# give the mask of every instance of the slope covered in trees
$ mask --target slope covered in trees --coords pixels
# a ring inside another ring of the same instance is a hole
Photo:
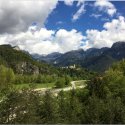
[[[31,57],[31,55],[25,52],[20,50],[16,50],[12,47],[9,45],[0,45],[0,64],[1,64],[12,69],[13,69],[14,73],[18,74],[22,74],[18,77],[19,84],[21,79],[22,82],[25,81],[26,83],[31,82],[29,83],[40,81],[38,82],[42,81],[41,82],[48,79],[48,81],[52,80],[52,81],[56,79],[54,78],[61,77],[65,77],[65,75],[67,75],[73,78],[73,79],[77,79],[81,78],[88,79],[94,75],[95,74],[83,68],[79,68],[79,70],[75,69],[69,69],[71,68],[66,69],[58,68],[50,65],[44,62],[35,60]],[[49,77],[46,75],[50,75],[50,78],[46,78]],[[22,79],[24,79],[25,76],[25,80]],[[23,73],[23,77],[22,75]]]
[[[32,89],[25,89],[20,92],[16,90],[13,88],[12,79],[7,79],[11,77],[7,77],[9,76],[13,76],[13,72],[9,69],[8,68],[0,67],[2,69],[1,71],[0,80],[4,79],[5,83],[0,81],[0,83],[5,84],[6,82],[6,86],[2,87],[0,93],[0,123],[11,123],[9,124],[15,123],[22,124],[20,123],[31,124],[48,123],[48,124],[52,123],[79,124],[91,124],[89,123],[96,124],[125,124],[125,68],[125,59],[120,62],[115,64],[101,76],[97,76],[87,83],[86,82],[86,87],[84,89],[74,90],[67,92],[61,92],[56,96],[55,96],[50,92],[49,91],[42,95],[39,94]],[[5,89],[9,86],[10,89]]]
[[[22,74],[37,74],[41,73],[48,74],[54,72],[52,71],[56,72],[56,69],[55,69],[49,65],[43,62],[39,62],[35,60],[27,53],[20,50],[18,50],[12,49],[14,48],[9,45],[0,45],[0,64],[2,64],[9,67],[13,69],[15,73]]]

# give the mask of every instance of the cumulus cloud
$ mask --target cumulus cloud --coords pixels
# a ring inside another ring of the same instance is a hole
[[[73,29],[70,31],[68,31],[64,29],[60,29],[60,30],[56,32],[55,38],[57,43],[58,43],[60,47],[60,51],[62,52],[66,52],[71,50],[75,50],[80,48],[80,45],[83,39],[83,37],[82,33],[77,31],[78,30]]]
[[[114,19],[110,22],[105,23],[103,26],[104,30],[101,31],[93,29],[88,29],[86,32],[86,36],[83,36],[82,33],[74,29],[68,31],[65,29],[60,29],[56,31],[54,30],[50,30],[46,29],[44,26],[45,21],[50,13],[51,13],[56,6],[58,1],[56,0],[46,0],[43,2],[42,0],[37,2],[33,1],[18,1],[18,4],[16,1],[10,0],[9,0],[7,5],[4,0],[0,0],[0,44],[10,44],[14,46],[16,45],[20,47],[22,49],[31,52],[29,53],[48,54],[54,52],[61,52],[63,53],[71,50],[75,50],[81,48],[81,44],[84,49],[87,49],[93,47],[99,48],[104,47],[111,47],[111,46],[114,42],[121,41],[125,41],[125,18],[121,16],[120,15],[118,19]],[[100,0],[96,1],[95,6],[100,8],[101,11],[104,7],[105,8],[105,12],[112,16],[116,11],[114,5],[106,0],[102,0],[105,1],[101,3],[98,1]],[[85,5],[84,0],[79,0],[76,5],[79,9],[78,10],[73,16],[72,20],[74,21],[80,18],[80,17],[85,11]],[[69,5],[73,5],[73,0],[64,0],[65,4]],[[30,26],[33,22],[37,22],[37,24]],[[98,17],[101,15],[91,15],[94,16]],[[63,22],[58,22],[59,25]],[[43,27],[45,28],[40,28],[41,27]]]
[[[27,29],[33,22],[37,22],[40,26],[44,26],[44,23],[48,16],[56,6],[58,1],[56,0],[40,0],[42,1],[29,0],[25,1],[25,2],[21,0],[17,1],[13,0],[7,0],[9,1],[4,0],[0,0],[0,33],[16,33],[22,31],[26,31]]]
[[[45,28],[38,29],[37,26],[33,26],[29,27],[27,31],[25,32],[18,33],[14,34],[4,34],[0,35],[0,44],[10,44],[14,46],[16,45],[20,47],[22,49],[31,52],[29,53],[48,54],[54,52],[61,52],[63,53],[72,50],[76,50],[80,48],[86,49],[94,47],[94,48],[111,47],[113,43],[120,41],[125,41],[125,18],[122,16],[121,15],[118,19],[114,19],[110,22],[106,22],[103,26],[104,30],[100,31],[95,29],[88,29],[86,32],[86,36],[83,36],[82,33],[77,31],[78,30],[73,29],[69,31],[68,31],[64,29],[60,29],[56,31],[54,30],[48,30]],[[83,45],[82,47],[80,46]]]
[[[32,26],[31,28],[30,26],[27,32],[23,32],[15,34],[5,34],[0,36],[0,44],[10,44],[14,46],[16,45],[20,47],[23,50],[29,51],[30,53],[47,54],[54,52],[66,52],[72,50],[79,49],[81,42],[83,38],[82,34],[76,30],[74,29],[73,29],[70,31],[64,30],[66,29],[61,29],[57,31],[51,30],[47,30],[46,28],[42,28],[39,30],[37,30],[36,29],[36,27]],[[33,32],[31,31],[33,30],[35,30],[37,31]]]
[[[58,0],[44,0],[36,1],[32,0],[22,1],[8,0],[8,1],[7,5],[5,0],[1,0],[0,3],[0,44],[10,44],[14,46],[16,45],[20,47],[22,49],[30,52],[31,53],[47,54],[53,52],[57,51],[60,52],[66,52],[74,49],[78,49],[83,38],[82,34],[73,28],[71,31],[64,30],[66,29],[61,29],[56,31],[52,30],[48,30],[45,28],[41,28],[39,27],[44,27],[44,24],[48,16],[53,10],[56,6],[58,2]],[[65,4],[69,5],[73,4],[73,0],[64,0]],[[79,0],[78,4],[82,4],[82,0]],[[34,21],[34,25],[31,26],[31,25]]]
[[[94,6],[99,8],[100,11],[105,12],[109,15],[112,16],[117,12],[115,11],[117,11],[115,7],[112,3],[107,0],[96,0],[95,4],[94,5]]]
[[[125,41],[125,18],[121,16],[117,19],[113,19],[111,22],[107,22],[103,25],[104,29],[105,30],[100,31],[93,29],[87,30],[86,33],[87,34],[86,39],[85,46],[82,47],[85,49],[87,49],[93,47],[97,48],[106,47],[111,47],[113,43],[120,41]]]

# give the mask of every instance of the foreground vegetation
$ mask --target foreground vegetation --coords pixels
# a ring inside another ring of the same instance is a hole
[[[6,68],[2,66],[0,68],[0,105],[0,123],[7,123],[12,124],[14,123],[19,124],[23,123],[27,124],[54,123],[80,124],[90,124],[88,123],[101,124],[105,123],[114,124],[125,124],[125,60],[115,64],[101,76],[97,76],[89,81],[87,83],[86,87],[82,89],[74,90],[67,92],[61,91],[56,97],[50,92],[52,91],[47,91],[45,94],[41,95],[34,91],[33,85],[30,89],[22,89],[22,92],[15,89],[13,85],[16,77],[11,69]]]
[[[24,89],[30,89],[32,86],[34,89],[41,88],[54,88],[55,87],[55,83],[47,83],[43,84],[39,83],[25,83],[23,84],[14,84],[15,89],[19,90]]]

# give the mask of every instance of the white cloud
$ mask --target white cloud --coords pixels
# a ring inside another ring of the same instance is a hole
[[[79,49],[81,42],[83,38],[82,34],[79,32],[76,31],[78,30],[73,29],[70,31],[64,30],[66,29],[61,29],[57,31],[49,30],[45,29],[47,28],[42,28],[39,30],[37,30],[36,31],[36,27],[34,28],[33,26],[29,28],[27,32],[23,32],[15,34],[5,34],[0,36],[0,44],[10,44],[14,46],[16,45],[20,47],[22,49],[30,52],[31,53],[48,54],[48,53],[57,52],[65,52],[76,49]],[[33,31],[30,29],[35,29],[35,32],[31,32]]]
[[[104,27],[104,30],[100,31],[94,29],[90,29],[86,31],[87,36],[83,36],[82,33],[77,31],[78,30],[73,29],[70,31],[65,30],[67,29],[60,29],[56,31],[54,30],[48,30],[45,28],[38,28],[40,25],[44,27],[45,20],[46,20],[48,16],[53,10],[56,6],[58,1],[56,0],[46,0],[43,2],[42,0],[37,2],[29,1],[24,2],[18,1],[18,4],[16,1],[12,2],[12,0],[8,0],[9,4],[7,4],[2,0],[0,2],[0,44],[10,44],[14,46],[17,45],[22,49],[30,52],[31,53],[46,54],[54,52],[61,52],[63,53],[72,50],[79,49],[81,44],[84,39],[85,43],[86,44],[82,47],[85,49],[93,47],[99,48],[104,47],[111,47],[111,46],[114,42],[121,41],[125,41],[125,18],[121,16],[120,15],[118,19],[114,19],[110,22],[105,23],[103,27]],[[116,13],[116,10],[113,4],[105,0],[103,1],[105,2],[100,2],[98,1],[100,0],[96,1],[95,6],[100,7],[98,8],[102,11],[103,8],[105,8],[105,12],[112,16]],[[85,13],[85,5],[84,0],[79,0],[76,6],[79,7],[78,11],[73,15],[73,19],[72,20],[74,21],[80,18],[81,14]],[[69,0],[69,2],[65,0],[65,4],[69,5],[73,5],[73,0]],[[38,26],[32,26],[28,27],[34,22],[38,22]],[[58,22],[61,23],[63,22]]]
[[[56,42],[59,44],[60,48],[61,53],[62,52],[66,52],[72,50],[79,49],[80,47],[80,45],[83,39],[83,37],[82,33],[77,31],[78,30],[73,29],[70,31],[68,31],[64,29],[60,29],[59,32],[58,30],[55,36]]]
[[[7,5],[5,0],[1,0],[0,3],[0,44],[10,44],[14,46],[16,45],[20,47],[22,49],[30,52],[31,53],[47,54],[53,52],[57,51],[60,52],[66,52],[74,49],[78,49],[83,38],[82,34],[79,32],[76,31],[78,30],[73,29],[70,31],[64,30],[66,29],[61,29],[57,31],[52,30],[48,30],[45,28],[40,28],[39,30],[39,27],[44,27],[44,24],[48,16],[53,10],[56,6],[58,2],[58,0],[48,0],[42,1],[44,0],[38,1],[22,1],[8,0],[8,1]],[[72,5],[73,4],[73,0],[65,0],[64,2],[68,5]],[[37,22],[37,25],[33,26],[30,25],[34,22]],[[78,4],[82,4],[82,0],[79,0]]]
[[[70,31],[68,31],[64,29],[60,29],[56,31],[52,30],[47,30],[46,28],[42,28],[39,30],[36,26],[32,26],[28,28],[28,31],[14,34],[6,34],[0,35],[0,44],[6,44],[17,45],[22,49],[30,52],[31,53],[46,54],[54,52],[61,52],[63,53],[71,50],[75,50],[81,48],[81,43],[85,42],[83,48],[83,49],[87,49],[93,47],[98,48],[107,47],[111,47],[113,43],[120,41],[125,41],[125,18],[121,16],[117,19],[113,19],[111,22],[107,22],[103,25],[104,29],[104,30],[101,31],[93,29],[90,29],[86,31],[87,36],[83,36],[82,33],[77,31],[78,30],[73,29]]]
[[[85,3],[84,5],[85,0],[77,0],[77,5],[75,6],[79,7],[79,8],[75,14],[73,14],[72,21],[74,21],[78,20],[83,13],[85,13],[85,8],[84,10],[85,6]],[[69,6],[72,6],[74,1],[75,0],[64,0],[64,3]]]
[[[93,17],[98,18],[102,16],[101,14],[91,14],[90,17]]]
[[[112,16],[117,12],[115,11],[117,11],[115,7],[112,3],[107,0],[96,0],[95,4],[94,5],[94,6],[99,8],[100,11],[105,12],[109,15]]]
[[[125,41],[125,18],[121,16],[117,19],[114,19],[110,22],[108,22],[103,25],[104,29],[105,30],[99,31],[94,29],[88,30],[86,32],[87,36],[86,37],[85,47],[84,45],[83,48],[86,49],[93,47],[98,48],[107,47],[111,47],[113,43],[120,41]]]
[[[85,11],[85,7],[84,3],[83,3],[75,14],[73,15],[72,20],[74,21],[78,20],[83,13],[85,13],[86,9]]]
[[[64,0],[65,5],[70,6],[72,6],[74,1],[76,0]],[[77,6],[79,6],[84,3],[85,0],[77,0]]]
[[[4,0],[0,0],[0,33],[16,33],[22,31],[26,31],[29,26],[34,22],[37,22],[40,26],[44,26],[44,23],[48,16],[53,10],[56,6],[58,2],[58,0],[41,0],[37,1],[33,0],[26,0],[25,2],[22,0],[7,0],[9,1]]]
[[[85,0],[78,0],[77,6],[79,6],[84,3]]]
[[[69,6],[72,6],[74,1],[75,0],[64,0],[64,3]]]
[[[107,47],[111,47],[113,43],[120,41],[125,41],[125,18],[121,16],[117,19],[114,19],[110,22],[108,22],[103,25],[104,29],[104,30],[101,31],[93,29],[90,29],[86,31],[87,36],[83,36],[82,33],[77,31],[78,30],[73,29],[70,31],[68,31],[64,29],[60,29],[56,31],[52,30],[48,30],[45,28],[41,28],[40,30],[35,26],[30,27],[29,26],[28,31],[14,34],[6,34],[0,35],[0,44],[10,44],[14,46],[17,45],[22,49],[30,52],[31,53],[46,54],[54,52],[61,52],[63,53],[71,50],[75,50],[81,48],[80,44],[84,43],[83,48],[83,49],[87,49],[93,47],[98,48]]]

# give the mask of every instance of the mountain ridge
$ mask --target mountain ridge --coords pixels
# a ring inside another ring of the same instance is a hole
[[[60,54],[60,56],[52,58],[49,61],[45,59],[48,56],[44,56],[44,60],[45,61],[48,63],[52,64],[56,66],[60,66],[64,67],[65,66],[69,66],[75,64],[79,65],[88,69],[91,70],[102,72],[104,71],[112,65],[112,63],[113,63],[122,59],[125,58],[125,43],[124,41],[121,41],[114,43],[111,48],[105,47],[99,49],[97,48],[91,48],[85,51],[82,49],[78,50],[74,50],[67,52],[63,54]],[[42,60],[42,59],[43,58],[39,59]]]

